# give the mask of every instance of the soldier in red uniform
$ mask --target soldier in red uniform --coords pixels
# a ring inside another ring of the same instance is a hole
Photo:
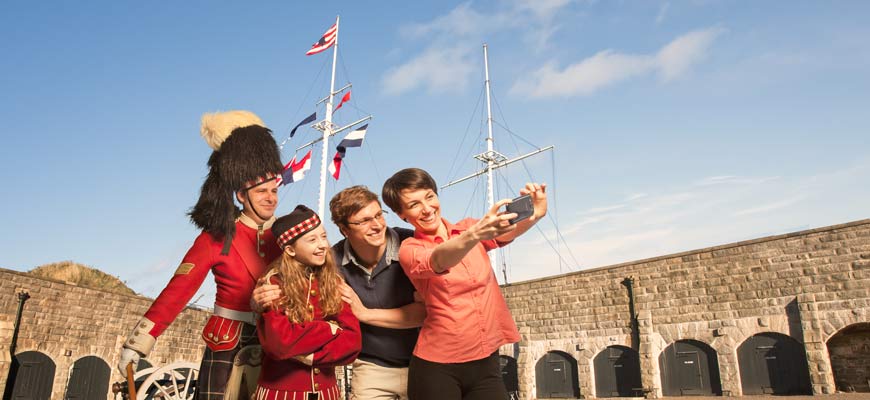
[[[317,213],[300,204],[293,212],[278,219],[272,227],[273,233],[284,252],[281,259],[263,280],[280,287],[281,295],[261,317],[258,323],[258,333],[264,356],[255,399],[262,400],[292,399],[309,400],[339,400],[340,394],[335,375],[335,366],[351,364],[361,350],[360,326],[349,305],[342,300],[339,288],[342,281],[323,227]]]
[[[189,214],[192,222],[202,230],[166,287],[155,300],[124,342],[118,366],[123,375],[128,364],[133,363],[134,369],[140,357],[147,357],[161,333],[170,325],[198,290],[209,272],[213,273],[217,287],[214,315],[208,320],[202,334],[207,346],[202,361],[197,387],[197,399],[223,399],[235,355],[245,345],[258,343],[255,328],[256,318],[249,305],[250,297],[258,279],[266,272],[268,264],[281,253],[270,230],[275,219],[273,215],[277,204],[277,178],[282,170],[279,150],[269,130],[256,115],[245,110],[203,115],[201,134],[214,151],[208,161],[209,173],[202,186],[200,198]],[[240,211],[234,202],[235,198],[243,206]]]

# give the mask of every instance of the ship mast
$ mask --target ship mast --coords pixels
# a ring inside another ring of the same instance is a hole
[[[486,174],[487,178],[487,199],[488,209],[494,205],[494,188],[493,171],[513,163],[545,151],[552,150],[554,146],[548,146],[509,160],[502,154],[494,150],[494,141],[492,131],[491,90],[488,61],[488,45],[483,43],[483,48],[485,72],[485,85],[487,109],[487,126],[488,132],[486,140],[487,151],[474,156],[474,158],[486,164],[484,169],[464,177],[457,179],[446,184],[441,187],[443,189],[453,185],[481,175]],[[493,269],[497,274],[498,270],[498,257],[497,252],[493,252],[490,257]],[[503,264],[501,270],[504,279],[504,283],[507,283],[507,275],[505,266]]]
[[[372,119],[371,115],[362,118],[343,127],[338,127],[332,123],[334,108],[334,96],[353,86],[348,84],[336,91],[335,89],[335,81],[337,58],[340,16],[337,16],[335,25],[336,29],[335,36],[335,42],[333,45],[333,57],[331,73],[330,92],[326,98],[320,100],[317,104],[326,102],[326,115],[323,121],[314,124],[312,127],[322,132],[322,137],[298,147],[297,152],[305,148],[312,146],[321,141],[323,142],[322,148],[319,195],[318,202],[318,215],[323,216],[325,211],[326,193],[326,184],[329,156],[328,158],[329,146],[329,137],[333,136],[361,123]]]

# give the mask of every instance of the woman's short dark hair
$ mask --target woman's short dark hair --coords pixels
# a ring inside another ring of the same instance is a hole
[[[398,214],[402,211],[400,194],[404,190],[409,189],[413,190],[430,189],[437,194],[437,186],[433,178],[424,170],[417,168],[407,168],[399,171],[392,175],[384,184],[382,192],[382,198],[385,204],[394,212]]]

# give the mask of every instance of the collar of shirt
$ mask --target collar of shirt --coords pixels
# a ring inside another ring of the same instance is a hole
[[[386,238],[386,246],[384,254],[382,258],[384,262],[381,264],[380,260],[373,270],[369,271],[366,267],[360,264],[357,260],[348,239],[344,239],[343,256],[341,263],[343,265],[348,265],[352,264],[356,266],[369,276],[371,276],[377,272],[375,270],[381,265],[389,265],[393,262],[398,262],[399,258],[399,252],[400,244],[398,234],[394,229],[387,227]]]
[[[240,213],[239,218],[238,216],[237,221],[242,222],[242,224],[251,228],[257,230],[261,227],[255,221],[244,213]],[[263,229],[270,229],[276,218],[274,215],[267,220],[266,220],[262,226]]]
[[[452,237],[461,233],[468,229],[451,223],[449,221],[442,217],[441,220],[445,227],[447,234],[448,232],[447,239]],[[416,229],[413,236],[418,239],[434,243],[441,243],[446,240],[436,235],[429,235],[422,232]]]

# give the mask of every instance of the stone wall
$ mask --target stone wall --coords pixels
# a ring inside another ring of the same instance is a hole
[[[116,382],[124,379],[116,369],[119,354],[118,350],[126,336],[151,304],[152,299],[136,296],[119,294],[85,288],[59,281],[33,277],[24,273],[0,269],[0,392],[5,388],[11,359],[9,352],[18,305],[18,292],[28,292],[31,297],[25,302],[17,344],[16,354],[28,351],[38,351],[50,357],[56,365],[52,395],[53,400],[63,399],[73,362],[85,356],[96,356],[105,361],[112,370],[111,381]],[[201,330],[210,312],[187,308],[161,336],[148,360],[155,367],[178,361],[189,361],[199,363],[205,343],[199,338]],[[106,398],[112,398],[108,392]]]
[[[502,289],[522,336],[518,351],[506,345],[501,354],[517,357],[521,396],[524,400],[536,398],[535,364],[549,351],[563,351],[577,360],[581,396],[595,398],[593,357],[609,345],[633,346],[627,287],[621,283],[627,278],[632,277],[639,327],[639,349],[643,387],[651,391],[650,396],[662,396],[659,356],[666,347],[677,340],[691,339],[707,343],[717,352],[722,390],[735,395],[742,393],[736,349],[744,341],[757,333],[775,332],[790,336],[805,346],[814,394],[833,393],[835,388],[826,342],[836,332],[853,324],[870,321],[870,219],[851,223],[736,243],[530,281],[506,285]]]

